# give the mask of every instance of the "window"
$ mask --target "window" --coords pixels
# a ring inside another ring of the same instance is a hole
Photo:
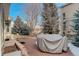
[[[66,17],[66,14],[64,12],[63,15],[63,21]]]
[[[66,28],[66,22],[64,22],[63,25],[63,30],[67,29]]]
[[[64,32],[63,30],[63,35],[65,35],[66,26],[66,22],[63,22],[63,28]]]

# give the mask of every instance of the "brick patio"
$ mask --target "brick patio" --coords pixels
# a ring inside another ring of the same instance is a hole
[[[73,56],[73,55],[70,51],[69,49],[67,52],[64,52],[60,54],[56,54],[46,53],[39,50],[35,44],[36,40],[34,37],[32,38],[25,38],[19,41],[24,41],[26,43],[24,45],[27,49],[29,55],[32,56]]]

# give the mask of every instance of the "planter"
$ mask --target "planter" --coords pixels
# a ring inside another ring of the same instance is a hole
[[[79,56],[79,47],[74,46],[72,43],[70,43],[68,44],[69,48],[73,54],[75,56]]]

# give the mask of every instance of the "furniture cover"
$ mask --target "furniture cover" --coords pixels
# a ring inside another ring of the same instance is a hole
[[[64,37],[58,34],[41,34],[37,35],[37,45],[40,50],[44,52],[55,53],[62,53],[62,51],[67,51],[67,46],[68,48],[67,41],[67,37],[65,35]]]

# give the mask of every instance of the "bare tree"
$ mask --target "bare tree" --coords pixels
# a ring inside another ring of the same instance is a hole
[[[36,23],[37,25],[38,16],[40,15],[40,11],[41,7],[40,9],[40,4],[35,3],[31,3],[30,5],[29,3],[29,6],[26,10],[26,14],[28,15],[28,19],[27,24],[33,31],[35,27]]]

